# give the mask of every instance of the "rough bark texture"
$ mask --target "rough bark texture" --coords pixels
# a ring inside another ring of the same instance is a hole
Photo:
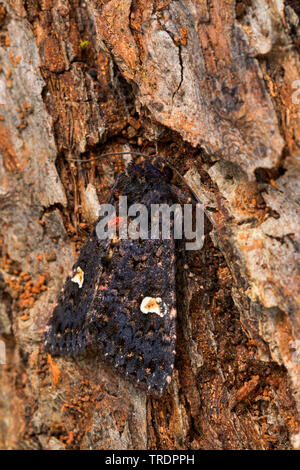
[[[0,335],[6,346],[6,364],[0,367],[0,448],[89,449],[274,449],[300,448],[299,412],[300,408],[300,345],[299,221],[300,104],[293,104],[294,82],[300,79],[300,35],[298,2],[278,0],[146,0],[6,0],[0,2],[0,109],[1,186],[0,191],[1,243],[1,286]],[[192,283],[178,268],[179,319],[176,370],[168,391],[160,400],[150,399],[92,355],[75,360],[50,358],[42,349],[42,335],[58,293],[82,243],[86,240],[98,201],[105,201],[115,173],[120,170],[125,161],[98,162],[84,167],[66,160],[71,157],[91,157],[105,152],[131,149],[165,154],[207,206],[206,243],[202,251],[188,255],[191,268],[200,280]]]

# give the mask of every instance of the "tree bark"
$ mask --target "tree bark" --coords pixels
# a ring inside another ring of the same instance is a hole
[[[0,337],[6,348],[5,364],[0,366],[0,448],[10,449],[300,449],[300,356],[299,209],[300,107],[295,96],[300,78],[300,35],[298,2],[277,0],[148,0],[5,0],[0,2],[0,152],[1,284]],[[178,268],[178,293],[179,309],[176,365],[173,380],[161,400],[150,398],[91,353],[78,360],[51,357],[42,350],[43,333],[59,291],[91,227],[98,202],[106,202],[115,174],[127,163],[119,157],[82,166],[68,158],[91,158],[104,152],[125,151],[132,149],[166,155],[207,208],[205,247],[187,258],[199,281],[193,281]]]

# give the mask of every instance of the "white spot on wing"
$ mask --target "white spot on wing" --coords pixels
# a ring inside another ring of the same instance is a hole
[[[82,287],[84,280],[84,271],[79,267],[77,267],[76,272],[76,273],[71,279],[71,281],[78,284],[79,288],[83,288]]]
[[[167,307],[160,297],[155,298],[151,297],[145,297],[142,301],[140,307],[141,312],[145,314],[154,313],[155,313],[161,317],[165,316],[167,312]]]

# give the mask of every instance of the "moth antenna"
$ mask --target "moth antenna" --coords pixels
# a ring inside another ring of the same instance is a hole
[[[123,151],[121,152],[115,152],[103,154],[99,156],[95,157],[85,160],[68,158],[67,161],[71,161],[81,163],[87,163],[93,161],[99,160],[103,158],[120,155],[127,155],[131,154],[134,155],[148,157],[146,158],[153,157],[157,157],[163,159],[168,165],[176,174],[181,180],[188,189],[193,195],[196,201],[200,201],[199,200],[195,193],[189,186],[186,182],[184,178],[180,173],[174,166],[169,163],[165,156],[159,155],[158,154],[154,155],[150,155],[142,152],[134,151]]]
[[[132,151],[123,151],[121,152],[117,152],[107,153],[88,159],[85,160],[79,159],[68,158],[67,161],[72,161],[82,163],[87,163],[93,161],[99,160],[103,158],[119,155],[127,155],[131,154],[139,156],[150,157],[158,157],[163,159],[167,158],[161,155],[150,155],[142,152]]]

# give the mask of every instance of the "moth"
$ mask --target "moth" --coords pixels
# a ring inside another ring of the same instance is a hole
[[[175,241],[173,235],[168,239],[161,238],[161,230],[159,239],[122,239],[117,236],[101,240],[97,235],[97,225],[98,221],[79,255],[64,285],[45,331],[44,346],[46,351],[53,355],[74,357],[83,353],[88,345],[92,345],[103,359],[111,363],[117,370],[156,397],[161,395],[171,380],[174,368],[176,345],[176,314],[175,259]],[[165,204],[172,205],[178,198],[178,189],[170,183],[170,173],[166,168],[158,167],[146,161],[141,164],[130,163],[125,172],[118,176],[114,185],[109,202],[113,207],[117,207],[121,195],[127,197],[128,206],[132,204],[142,204],[150,211],[150,204]]]

